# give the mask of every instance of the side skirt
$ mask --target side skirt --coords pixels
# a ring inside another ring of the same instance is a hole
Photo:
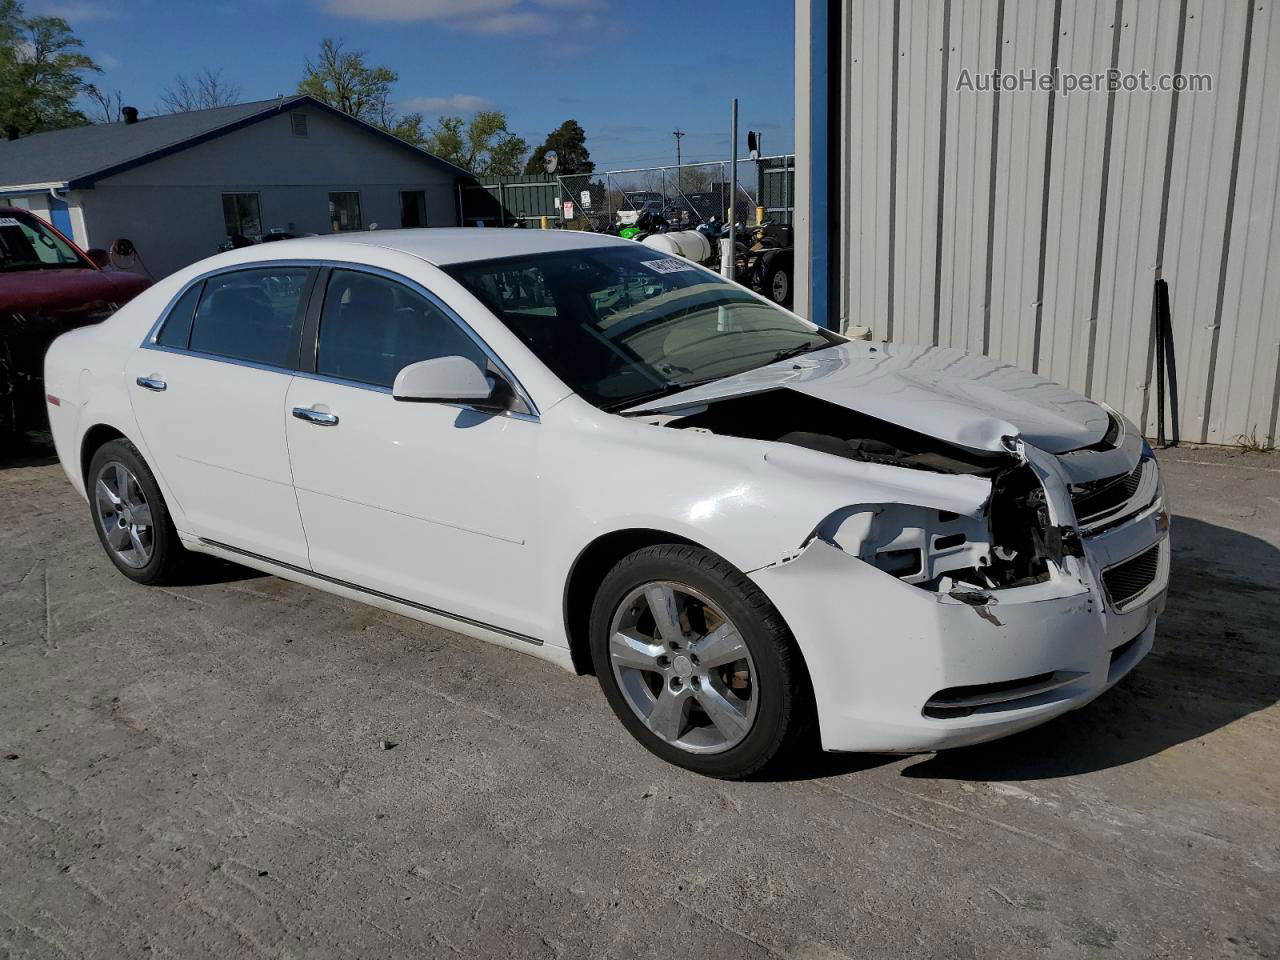
[[[569,651],[559,646],[545,645],[541,639],[416,602],[212,540],[188,535],[180,537],[188,548],[260,570],[264,572],[376,606],[403,615],[548,660],[574,673]]]

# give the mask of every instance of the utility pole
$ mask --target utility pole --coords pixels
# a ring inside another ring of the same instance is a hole
[[[677,169],[676,173],[677,181],[676,185],[678,193],[682,193],[681,174],[681,139],[686,133],[677,127],[673,134],[676,145]]]
[[[737,180],[737,162],[738,100],[734,97],[731,102],[730,119],[730,173],[729,202],[727,215],[728,221],[728,233],[727,237],[728,255],[725,276],[731,280],[735,279],[736,265],[736,218],[734,210],[736,204]]]

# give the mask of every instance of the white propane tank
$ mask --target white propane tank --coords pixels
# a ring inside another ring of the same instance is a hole
[[[659,251],[680,256],[698,263],[704,263],[711,259],[712,251],[710,240],[702,233],[695,230],[652,234],[644,238],[642,244]]]

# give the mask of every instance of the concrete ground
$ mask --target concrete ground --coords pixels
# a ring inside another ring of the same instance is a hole
[[[1090,707],[1002,743],[930,757],[808,757],[775,782],[716,783],[665,765],[628,739],[590,678],[575,678],[539,661],[236,567],[179,590],[135,587],[111,568],[59,467],[38,454],[0,467],[0,957],[794,957],[1278,957],[1280,949],[1280,457],[1185,448],[1162,456],[1176,518],[1173,587],[1154,653],[1121,685]]]

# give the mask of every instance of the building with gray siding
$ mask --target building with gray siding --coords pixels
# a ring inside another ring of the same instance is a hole
[[[211,254],[234,233],[252,237],[278,231],[300,234],[385,227],[457,225],[458,183],[471,178],[461,169],[304,95],[201,111],[47,132],[0,143],[0,205],[24,206],[51,221],[83,247],[106,247],[122,236],[134,243],[143,266],[157,278]]]
[[[1033,370],[1117,407],[1155,435],[1158,368],[1153,324],[1157,279],[1167,282],[1176,425],[1182,439],[1215,443],[1276,439],[1280,365],[1280,3],[1265,0],[796,0],[796,60],[798,308],[832,326],[866,325],[876,338],[976,350]],[[1066,86],[1097,75],[1119,78],[1090,91]]]

